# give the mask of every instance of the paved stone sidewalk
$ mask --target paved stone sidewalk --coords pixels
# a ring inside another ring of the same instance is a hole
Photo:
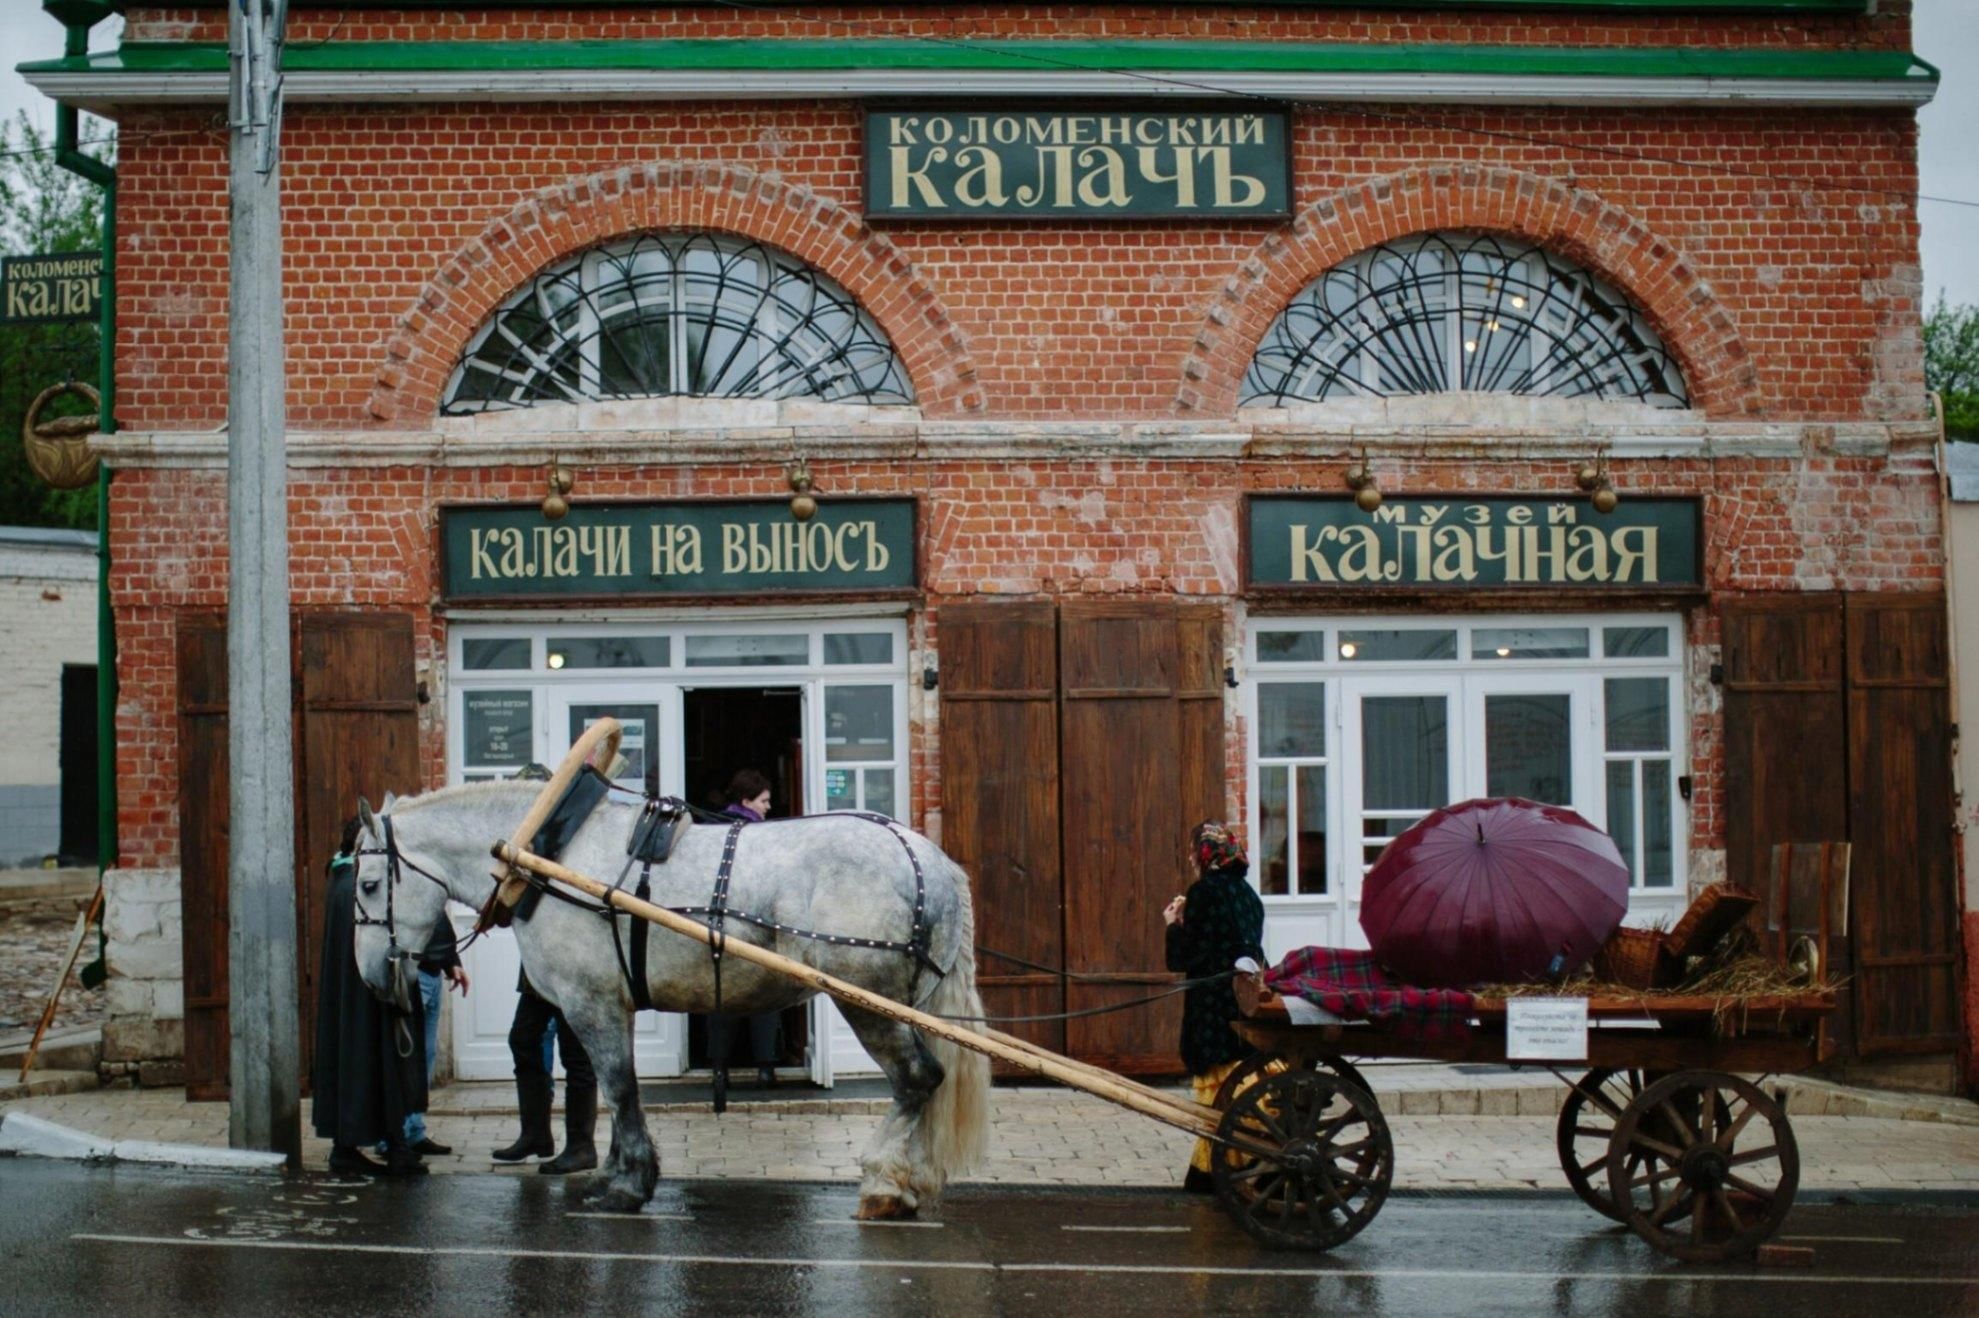
[[[1450,1068],[1419,1068],[1420,1075],[1376,1074],[1395,1142],[1398,1186],[1418,1189],[1559,1188],[1563,1183],[1554,1150],[1553,1095],[1530,1077],[1463,1076],[1477,1086],[1452,1086]],[[649,1122],[666,1177],[856,1181],[858,1156],[886,1105],[882,1100],[815,1098],[733,1106],[720,1118],[698,1103],[649,1110]],[[1083,1186],[1165,1186],[1177,1183],[1192,1141],[1185,1135],[1082,1094],[1059,1088],[998,1088],[990,1159],[978,1182]],[[1804,1187],[1812,1189],[1945,1189],[1979,1191],[1979,1126],[1955,1119],[1966,1114],[1952,1107],[1950,1121],[1816,1115],[1792,1098]],[[224,1145],[228,1120],[225,1104],[187,1104],[179,1091],[124,1089],[23,1099],[3,1110],[27,1112],[101,1137]],[[429,1125],[436,1139],[455,1147],[453,1156],[429,1160],[436,1172],[528,1174],[527,1169],[501,1169],[486,1156],[516,1133],[511,1090],[502,1085],[460,1086],[437,1091]],[[328,1145],[312,1138],[305,1145],[305,1162],[321,1167]]]

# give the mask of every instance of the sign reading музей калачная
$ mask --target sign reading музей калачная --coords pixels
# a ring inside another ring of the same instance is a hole
[[[874,109],[867,114],[865,211],[869,218],[1041,218],[1282,217],[1290,214],[1290,165],[1286,115],[1281,111],[1176,107],[1155,111],[1034,109]]]
[[[553,598],[896,591],[916,586],[916,506],[912,499],[837,498],[820,501],[814,518],[798,522],[786,501],[589,502],[574,504],[562,520],[546,520],[538,505],[450,506],[440,508],[445,593],[448,598]]]
[[[1387,497],[1372,513],[1358,508],[1352,496],[1254,495],[1247,500],[1248,583],[1259,588],[1563,588],[1696,589],[1702,584],[1698,502],[1689,498],[1631,497],[1603,515],[1588,500],[1470,496]]]

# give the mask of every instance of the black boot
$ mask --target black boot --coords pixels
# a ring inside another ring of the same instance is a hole
[[[418,1154],[403,1143],[391,1145],[381,1175],[387,1177],[408,1177],[429,1175],[429,1170]]]
[[[354,1146],[333,1144],[328,1159],[328,1169],[333,1175],[344,1176],[364,1175],[369,1176],[383,1175],[386,1169],[382,1164],[374,1161]]]
[[[594,1142],[594,1135],[597,1112],[597,1090],[595,1084],[589,1086],[567,1083],[566,1094],[565,1129],[566,1142],[563,1151],[555,1157],[538,1165],[537,1172],[545,1174],[560,1175],[593,1169],[598,1165]]]
[[[493,1152],[492,1157],[499,1162],[517,1162],[532,1156],[549,1157],[556,1152],[550,1126],[554,1083],[548,1075],[525,1075],[516,1077],[521,1120],[521,1135],[513,1144]]]

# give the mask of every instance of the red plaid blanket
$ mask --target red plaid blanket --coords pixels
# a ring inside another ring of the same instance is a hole
[[[1301,997],[1344,1019],[1392,1021],[1403,1038],[1448,1038],[1466,1035],[1474,996],[1461,990],[1419,988],[1401,983],[1377,963],[1372,952],[1320,947],[1309,947],[1293,951],[1265,974],[1265,985],[1277,994]]]

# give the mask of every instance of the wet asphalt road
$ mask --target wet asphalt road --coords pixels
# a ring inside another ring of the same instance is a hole
[[[15,1314],[150,1314],[433,1313],[487,1318],[503,1313],[1023,1315],[1216,1313],[1397,1315],[1576,1314],[1877,1315],[1882,1318],[1979,1313],[1979,1201],[1898,1196],[1872,1205],[1805,1201],[1781,1236],[1817,1249],[1813,1268],[1678,1265],[1601,1221],[1570,1196],[1396,1196],[1363,1235],[1327,1256],[1263,1252],[1210,1202],[1174,1192],[1103,1193],[963,1187],[952,1193],[938,1224],[878,1226],[851,1223],[852,1188],[747,1182],[666,1184],[640,1219],[579,1216],[562,1183],[533,1175],[435,1177],[407,1184],[240,1177],[0,1158],[0,1313]]]

